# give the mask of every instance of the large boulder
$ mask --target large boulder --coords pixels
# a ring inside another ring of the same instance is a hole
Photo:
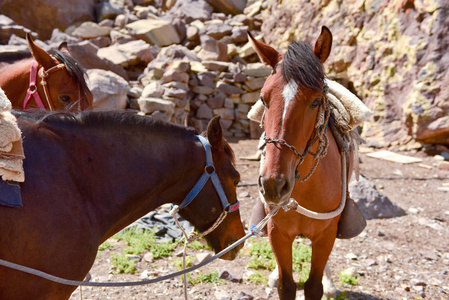
[[[2,14],[6,15],[15,21],[19,25],[21,25],[39,34],[39,38],[44,40],[49,39],[54,28],[64,29],[74,23],[86,21],[94,21],[95,0],[35,0],[31,1],[27,0],[20,0],[8,1],[0,0],[0,10]]]
[[[144,20],[139,20],[126,25],[126,27],[130,32],[131,35],[139,39],[141,39],[151,44],[161,46],[167,46],[173,44],[177,44],[181,41],[179,36],[174,26],[168,22],[164,20],[160,19],[146,19]]]
[[[362,99],[374,113],[372,119],[363,127],[363,135],[379,146],[396,146],[405,149],[420,146],[415,141],[423,143],[449,144],[449,54],[447,50],[449,43],[448,27],[449,23],[447,1],[342,1],[338,0],[322,1],[278,1],[270,0],[268,8],[263,14],[262,30],[267,43],[283,51],[293,39],[314,43],[320,32],[322,24],[328,26],[334,35],[331,55],[325,66],[330,76],[348,87]]]
[[[93,103],[94,110],[113,110],[124,109],[127,104],[127,93],[129,89],[129,85],[126,80],[113,72],[99,69],[91,69],[87,71],[89,78],[89,87],[92,92],[94,100]]]

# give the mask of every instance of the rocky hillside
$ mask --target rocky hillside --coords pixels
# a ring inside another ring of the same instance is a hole
[[[228,135],[239,137],[258,137],[259,129],[248,121],[246,113],[259,96],[259,92],[270,69],[261,64],[247,40],[246,31],[283,51],[292,40],[303,40],[313,44],[322,25],[327,25],[334,34],[333,52],[326,66],[330,77],[344,84],[362,99],[375,113],[363,129],[363,135],[373,147],[390,147],[402,149],[418,149],[423,148],[448,150],[442,144],[449,144],[449,54],[446,50],[449,40],[449,7],[444,0],[349,1],[333,0],[288,0],[284,1],[264,0],[252,1],[238,0],[146,0],[75,1],[41,0],[32,3],[41,9],[25,10],[19,8],[30,5],[27,0],[0,1],[0,47],[0,51],[27,50],[23,32],[32,31],[46,49],[54,49],[63,41],[68,41],[70,49],[88,71],[97,109],[131,108],[146,114],[183,124],[187,120],[199,130],[203,130],[209,119],[216,114],[222,116],[222,124]]]
[[[334,0],[292,0],[290,1],[270,1],[268,8],[264,13],[262,29],[266,42],[281,49],[285,49],[291,40],[302,40],[313,42],[316,38],[322,25],[328,26],[334,35],[333,50],[326,67],[331,77],[343,83],[359,96],[374,111],[374,116],[364,127],[364,136],[369,138],[373,146],[405,145],[409,149],[420,148],[422,144],[449,144],[449,53],[447,49],[449,42],[449,9],[448,2],[444,0],[348,1]]]

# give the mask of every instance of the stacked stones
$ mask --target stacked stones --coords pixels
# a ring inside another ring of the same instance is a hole
[[[265,79],[271,72],[271,68],[260,63],[246,35],[249,30],[257,39],[262,39],[260,32],[262,11],[267,5],[266,0],[259,0],[246,7],[243,13],[230,9],[230,3],[223,6],[223,2],[236,3],[240,1],[215,1],[221,5],[216,6],[213,1],[199,0],[158,1],[128,0],[112,0],[97,4],[98,22],[89,21],[68,27],[64,32],[55,29],[50,40],[37,43],[47,50],[55,49],[63,41],[67,41],[71,52],[88,71],[95,109],[120,109],[129,108],[138,110],[142,113],[180,124],[188,124],[203,132],[212,116],[221,116],[222,126],[227,136],[250,137],[250,122],[246,116],[249,109],[257,100]],[[8,35],[8,52],[13,44],[22,50],[26,43],[23,39],[25,30]],[[4,17],[9,27],[13,26],[11,20]],[[257,131],[252,137],[258,137]]]

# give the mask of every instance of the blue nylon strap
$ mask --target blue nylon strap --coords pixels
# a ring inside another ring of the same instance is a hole
[[[234,205],[230,205],[228,201],[217,174],[216,174],[214,169],[209,173],[206,169],[195,185],[182,202],[178,207],[178,209],[182,209],[189,205],[202,189],[210,178],[219,196],[224,209],[228,212],[231,212],[239,209],[239,204],[238,200]],[[206,167],[214,167],[210,145],[206,138],[199,135],[196,135],[203,145],[206,155]]]

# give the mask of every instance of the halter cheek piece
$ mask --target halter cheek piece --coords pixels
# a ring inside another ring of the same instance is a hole
[[[317,166],[320,158],[324,157],[327,153],[328,143],[328,139],[326,133],[330,114],[329,109],[329,103],[327,99],[326,94],[328,87],[326,84],[323,89],[322,98],[322,102],[320,105],[314,129],[306,145],[304,152],[300,153],[293,145],[289,144],[286,140],[277,138],[267,137],[264,132],[262,137],[264,142],[259,148],[261,148],[268,143],[277,143],[285,146],[293,152],[299,159],[295,173],[295,179],[302,182],[310,178]],[[310,154],[314,157],[315,161],[314,165],[310,171],[305,177],[301,178],[299,173],[298,168],[303,162],[307,154]],[[315,153],[311,151],[312,146],[318,141],[318,147]],[[264,112],[262,116],[261,127],[263,124]]]
[[[39,109],[44,110],[46,109],[42,100],[38,92],[37,85],[37,79],[40,69],[38,69],[38,64],[36,60],[34,60],[31,65],[30,70],[30,81],[28,89],[23,104],[23,109],[27,109],[26,108],[32,96],[34,98],[35,102],[39,108]],[[51,99],[50,94],[48,90],[48,85],[46,80],[49,75],[54,72],[60,70],[66,66],[63,64],[59,64],[45,71],[42,66],[42,75],[41,84],[43,87],[46,101],[48,105],[49,110],[54,110]]]
[[[208,234],[216,228],[223,221],[227,214],[235,211],[239,209],[239,201],[233,204],[229,203],[218,176],[215,172],[210,145],[207,139],[199,135],[195,135],[202,143],[205,150],[206,160],[206,165],[203,173],[194,186],[181,203],[181,204],[172,206],[171,210],[176,212],[184,208],[190,204],[199,193],[210,178],[220,199],[222,204],[223,210],[221,215],[217,219],[213,225],[207,230],[201,233],[201,235],[196,237],[198,238]]]

